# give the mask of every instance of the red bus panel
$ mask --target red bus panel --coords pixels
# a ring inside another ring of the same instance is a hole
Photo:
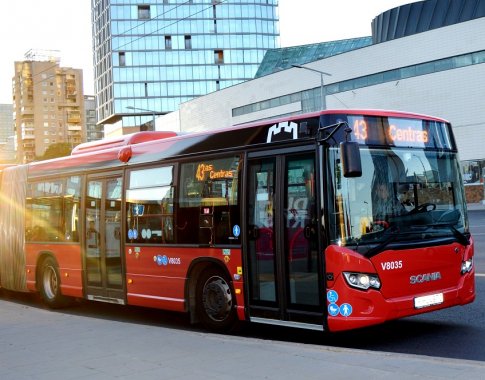
[[[386,251],[370,259],[345,248],[332,245],[326,251],[327,275],[335,273],[336,277],[327,282],[328,327],[330,331],[339,331],[363,327],[381,323],[391,320],[473,302],[475,298],[474,269],[464,275],[460,274],[461,264],[473,256],[473,242],[465,248],[457,243],[444,246],[394,251]],[[341,272],[352,272],[378,274],[381,281],[381,288],[364,290],[356,289],[350,286]]]

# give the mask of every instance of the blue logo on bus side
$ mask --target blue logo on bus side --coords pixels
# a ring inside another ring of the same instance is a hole
[[[240,229],[239,225],[234,225],[233,228],[233,234],[235,237],[239,237],[240,235],[241,230]]]
[[[167,266],[168,264],[168,257],[165,255],[157,255],[156,258],[156,262],[158,266]]]
[[[351,315],[352,313],[352,307],[350,304],[346,303],[345,303],[340,306],[340,314],[345,317],[347,317]]]
[[[334,317],[338,315],[340,308],[339,310],[339,306],[334,303],[332,303],[328,305],[328,311],[329,315],[334,316]]]
[[[135,230],[129,229],[128,232],[128,239],[132,240],[133,238],[134,240],[134,235],[133,231]]]
[[[134,204],[132,210],[134,216],[143,216],[144,212],[144,205]]]
[[[333,290],[329,290],[327,293],[327,298],[328,302],[332,303],[336,303],[337,302],[339,297],[337,292]]]

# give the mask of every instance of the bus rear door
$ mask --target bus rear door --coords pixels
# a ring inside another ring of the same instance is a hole
[[[246,279],[250,321],[256,322],[319,329],[323,329],[322,294],[322,265],[318,250],[317,208],[316,204],[315,155],[313,151],[307,153],[277,154],[273,151],[267,155],[257,154],[249,155],[248,172],[246,219],[246,232],[245,247],[248,271]]]
[[[122,177],[117,175],[110,177],[89,177],[87,183],[86,209],[85,218],[84,263],[86,272],[86,295],[88,299],[121,304],[125,304],[124,284],[122,272],[121,247],[121,222],[122,212],[121,208],[122,188]]]

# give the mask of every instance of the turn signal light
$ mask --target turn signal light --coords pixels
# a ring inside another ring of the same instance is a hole
[[[473,268],[473,258],[469,258],[471,259],[462,262],[461,267],[461,274],[469,273]]]

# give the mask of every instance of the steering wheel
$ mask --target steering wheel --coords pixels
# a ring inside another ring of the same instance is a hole
[[[389,228],[389,224],[387,221],[383,220],[375,220],[373,223],[373,227],[373,231],[377,231]],[[374,227],[378,227],[376,226],[380,227],[376,229]]]
[[[436,209],[436,204],[430,203],[423,203],[411,211],[411,213],[418,213],[423,212],[432,211]]]

